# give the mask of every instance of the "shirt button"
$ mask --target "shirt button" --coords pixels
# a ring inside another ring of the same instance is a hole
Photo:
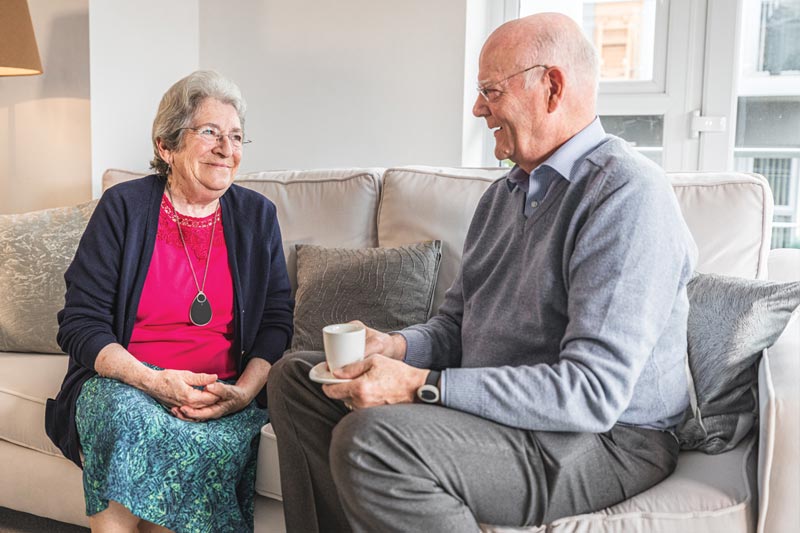
[[[531,207],[535,208],[539,206],[539,202],[535,200],[534,199],[531,203]]]

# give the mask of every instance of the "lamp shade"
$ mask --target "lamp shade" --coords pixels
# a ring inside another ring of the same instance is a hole
[[[43,71],[31,21],[27,0],[0,0],[0,76],[40,75]]]

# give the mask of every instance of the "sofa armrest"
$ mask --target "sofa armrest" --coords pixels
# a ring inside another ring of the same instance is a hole
[[[759,409],[760,431],[758,484],[759,492],[759,507],[758,532],[787,531],[800,531],[800,511],[797,503],[800,499],[800,457],[797,452],[800,441],[800,312],[798,309],[777,342],[764,352],[759,368]],[[800,274],[800,250],[771,250],[769,261],[769,279],[777,281],[796,280]]]

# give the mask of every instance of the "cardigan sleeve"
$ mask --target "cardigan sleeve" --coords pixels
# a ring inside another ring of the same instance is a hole
[[[269,228],[269,237],[267,241],[269,262],[269,267],[264,269],[268,274],[266,293],[257,332],[250,352],[252,356],[262,358],[273,364],[282,356],[285,350],[289,348],[293,332],[293,314],[294,302],[291,296],[291,288],[283,249],[280,229],[274,206],[268,219]]]
[[[57,338],[58,345],[80,365],[93,371],[97,354],[108,344],[119,342],[114,333],[113,324],[114,308],[122,259],[123,243],[123,221],[119,215],[121,206],[116,205],[115,194],[105,194],[99,202],[82,236],[75,256],[64,276],[66,284],[65,306],[58,314],[59,328]]]

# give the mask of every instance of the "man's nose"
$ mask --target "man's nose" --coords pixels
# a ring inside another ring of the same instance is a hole
[[[472,112],[475,117],[483,117],[489,115],[487,104],[486,106],[486,101],[480,93],[476,94],[476,99],[472,109]]]

